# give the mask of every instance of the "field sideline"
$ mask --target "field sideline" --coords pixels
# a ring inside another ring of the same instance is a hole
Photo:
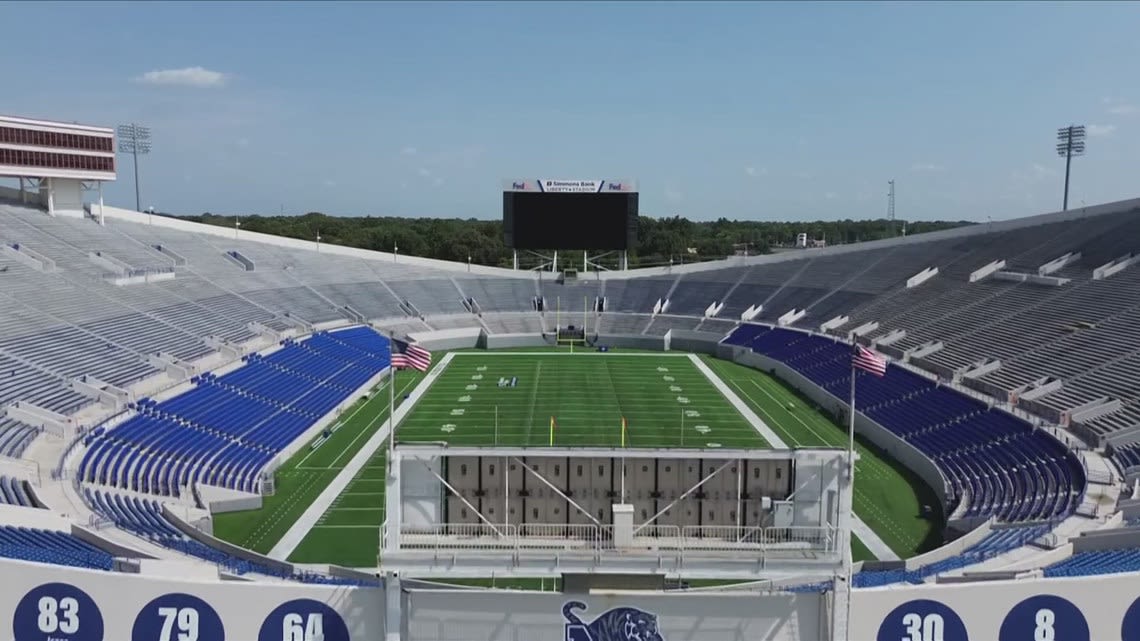
[[[398,427],[400,441],[445,441],[468,445],[549,445],[551,416],[555,418],[554,445],[622,445],[621,418],[626,418],[626,447],[767,447],[764,439],[684,355],[617,351],[607,354],[540,353],[534,350],[461,351]],[[267,497],[261,510],[215,516],[216,536],[262,553],[269,550],[387,417],[388,397],[386,383],[370,399],[360,401],[346,413],[341,426],[319,449],[305,448],[278,471],[276,496]],[[937,545],[938,525],[918,517],[920,504],[936,504],[928,487],[863,443],[857,443],[855,511],[895,553],[904,559]],[[382,447],[288,558],[294,562],[373,567],[377,560],[380,525],[384,520],[383,497],[385,452]],[[846,432],[767,373],[702,355],[701,360],[790,447],[845,447]],[[422,374],[402,372],[397,378],[399,399],[421,381]],[[852,549],[856,560],[874,558],[857,539]]]

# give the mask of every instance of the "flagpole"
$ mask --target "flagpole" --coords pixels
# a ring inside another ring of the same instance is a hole
[[[621,503],[625,504],[626,490],[626,471],[625,469],[626,465],[625,450],[627,445],[626,430],[626,420],[624,416],[621,419],[621,445],[622,449],[621,466]]]
[[[844,557],[844,565],[846,585],[845,628],[850,625],[851,616],[852,586],[853,577],[852,528],[854,516],[853,510],[854,502],[854,480],[855,466],[854,449],[856,402],[856,369],[854,356],[852,356],[850,382],[850,394],[847,461],[848,465],[848,490],[850,494],[850,501],[848,505],[849,513],[847,518]],[[857,344],[853,344],[853,349],[858,349]]]
[[[620,462],[621,466],[621,502],[623,505],[626,501],[626,475],[625,464],[626,460],[623,451],[623,455]]]
[[[395,424],[394,419],[395,391],[396,383],[396,368],[391,361],[391,353],[394,342],[394,331],[390,336],[390,373],[389,377],[390,397],[389,422],[389,452],[388,454],[390,467],[393,463],[394,459]]]
[[[851,370],[850,393],[850,411],[848,431],[848,478],[853,488],[854,472],[854,456],[856,397],[856,369],[853,360]]]

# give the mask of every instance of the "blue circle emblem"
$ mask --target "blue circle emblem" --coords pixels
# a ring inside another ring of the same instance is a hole
[[[1121,632],[1121,637],[1122,641],[1140,641],[1140,598],[1137,598],[1127,610],[1123,618]]]
[[[307,641],[311,639],[318,639],[322,641],[350,641],[348,629],[341,615],[324,603],[311,599],[298,599],[281,604],[267,616],[260,629],[257,641]]]
[[[137,615],[132,630],[131,641],[176,641],[181,640],[224,641],[225,637],[224,627],[219,616],[211,606],[199,597],[182,593],[170,593],[151,600]]]
[[[1023,600],[1011,609],[1002,623],[998,635],[999,641],[1090,641],[1090,632],[1088,624],[1083,614],[1073,603],[1061,597],[1053,595],[1037,595]]]
[[[28,592],[17,605],[13,618],[13,638],[18,641],[104,641],[104,620],[94,600],[79,588],[65,583],[48,583],[39,586]]]
[[[878,631],[877,641],[969,641],[965,625],[960,616],[947,606],[939,602],[925,599],[908,601],[892,610],[884,619]]]

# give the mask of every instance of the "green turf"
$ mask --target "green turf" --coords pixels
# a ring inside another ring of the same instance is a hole
[[[851,546],[852,558],[853,562],[866,561],[873,561],[878,559],[875,556],[857,536],[852,536]]]
[[[628,446],[635,447],[767,447],[765,441],[685,355],[641,354],[625,352],[610,354],[553,352],[538,354],[533,350],[459,352],[398,428],[399,441],[443,441],[465,445],[548,446],[550,416],[556,419],[555,446],[616,446],[621,444],[621,417],[626,417]],[[380,393],[347,413],[345,423],[323,447],[311,452],[307,447],[277,473],[277,495],[267,498],[263,510],[217,516],[214,532],[227,540],[265,553],[346,464],[387,416],[387,393]],[[938,525],[917,517],[919,503],[937,504],[929,490],[910,473],[860,441],[854,510],[903,559],[930,548],[937,542]],[[339,564],[370,568],[376,563],[383,510],[384,452],[382,448],[323,516],[288,559],[295,562]],[[846,446],[846,431],[766,373],[725,361],[702,357],[709,367],[791,447]],[[862,541],[854,540],[851,549],[856,560],[874,559]],[[421,375],[401,374],[398,384],[402,394],[420,381]],[[517,387],[499,388],[499,378],[518,377]]]
[[[275,473],[275,494],[264,498],[261,509],[218,514],[213,519],[214,535],[237,545],[262,553],[269,551],[325,488],[349,462],[387,418],[390,399],[386,382],[367,400],[361,399],[343,414],[340,420],[343,424],[319,448],[304,447],[280,468]],[[397,402],[423,378],[419,373],[401,373],[397,379]],[[374,554],[369,564],[376,563]]]
[[[920,508],[923,504],[937,506],[938,502],[929,488],[913,474],[860,439],[856,443],[857,460],[855,478],[854,512],[902,559],[937,547],[941,522],[920,518]],[[791,447],[835,446],[846,447],[848,436],[832,419],[768,374],[735,363],[704,356],[705,363],[724,381]],[[865,548],[861,552],[858,547],[854,550],[873,558]]]
[[[763,439],[685,355],[556,354],[486,353],[457,354],[442,375],[398,427],[398,441],[446,441],[457,445],[549,446],[551,420],[555,419],[554,446],[621,446],[622,440],[621,419],[626,418],[626,447],[768,447]],[[517,387],[498,387],[499,378],[518,378]]]
[[[386,446],[381,447],[324,514],[289,557],[288,561],[300,563],[329,563],[332,558],[336,564],[354,567],[371,567],[377,564],[379,549],[379,529],[384,520],[384,483],[387,453]]]

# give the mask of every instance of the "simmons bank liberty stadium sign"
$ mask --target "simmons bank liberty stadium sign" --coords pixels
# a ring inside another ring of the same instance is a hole
[[[524,180],[512,180],[504,182],[504,191],[540,192],[551,193],[631,193],[637,191],[635,183],[629,180],[604,180],[600,179],[580,180],[568,180],[550,179]]]

